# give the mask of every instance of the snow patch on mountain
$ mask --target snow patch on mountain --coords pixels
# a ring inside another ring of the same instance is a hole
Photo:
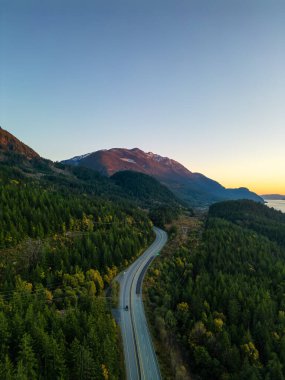
[[[127,162],[136,164],[136,163],[133,159],[125,158],[120,158],[120,160]]]
[[[161,162],[169,160],[169,158],[160,156],[160,155],[152,153],[153,152],[149,152],[145,154],[147,155],[146,156],[149,158],[154,160],[158,162]]]
[[[73,161],[74,163],[78,162],[92,154],[93,153],[88,153],[80,156],[76,156],[70,159],[70,161]]]

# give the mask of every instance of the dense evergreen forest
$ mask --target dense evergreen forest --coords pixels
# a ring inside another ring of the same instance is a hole
[[[29,380],[38,379],[120,379],[118,332],[105,296],[105,290],[119,270],[130,263],[153,238],[150,221],[146,213],[139,209],[133,199],[123,198],[121,190],[108,180],[88,170],[75,168],[70,169],[41,159],[27,161],[21,155],[9,154],[9,158],[0,162],[0,240],[0,379],[6,380],[13,379]]]
[[[127,171],[116,172],[111,178],[115,183],[123,189],[125,193],[135,197],[142,202],[143,205],[147,204],[150,206],[163,203],[174,208],[183,205],[182,201],[177,198],[167,187],[163,185],[157,180],[155,178],[145,174],[133,171]]]
[[[156,262],[148,278],[149,283],[148,296],[152,312],[150,317],[158,337],[164,344],[164,350],[170,349],[176,343],[183,349],[185,361],[189,366],[193,379],[208,380],[283,380],[285,376],[285,260],[284,233],[285,219],[282,213],[250,201],[231,201],[212,205],[202,233],[199,228],[190,232],[187,240],[172,252]],[[184,379],[177,369],[173,378]]]
[[[154,178],[146,174],[125,170],[127,171],[116,172],[110,179],[123,190],[125,194],[135,198],[140,206],[149,210],[149,217],[155,225],[162,228],[180,215],[181,215],[182,211],[187,209],[190,214],[193,214],[193,210],[188,207],[184,202],[176,197],[169,189]]]

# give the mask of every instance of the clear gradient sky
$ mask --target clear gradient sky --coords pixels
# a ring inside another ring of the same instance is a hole
[[[45,157],[56,161],[100,149],[115,147],[138,148],[176,159],[192,171],[201,172],[228,187],[246,186],[259,193],[285,192],[285,0],[100,0],[0,0],[0,124]]]

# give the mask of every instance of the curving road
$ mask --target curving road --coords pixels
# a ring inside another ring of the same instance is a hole
[[[120,311],[119,322],[121,329],[123,341],[127,380],[152,380],[161,379],[159,367],[147,324],[142,299],[142,284],[145,272],[153,259],[166,243],[167,239],[167,235],[164,231],[154,227],[156,238],[154,242],[118,279],[120,283]],[[128,311],[124,310],[126,305],[128,305]]]

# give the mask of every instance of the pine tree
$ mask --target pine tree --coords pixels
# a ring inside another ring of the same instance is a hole
[[[25,333],[22,338],[21,341],[20,346],[20,350],[18,356],[18,365],[23,364],[25,369],[25,374],[29,380],[36,380],[37,378],[38,363],[34,352],[32,346],[32,341],[31,336],[27,333]]]

